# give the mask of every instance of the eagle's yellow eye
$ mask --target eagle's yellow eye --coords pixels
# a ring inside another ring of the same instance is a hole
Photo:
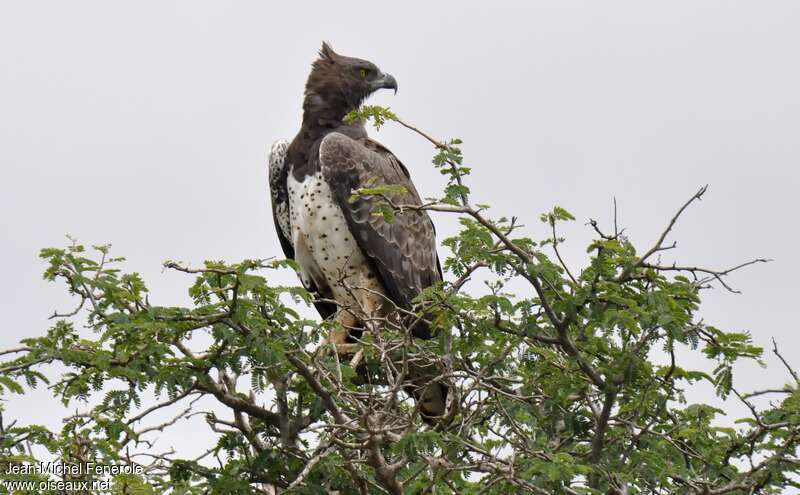
[[[366,78],[367,74],[367,70],[362,68],[361,70],[360,68],[360,75],[362,79]]]

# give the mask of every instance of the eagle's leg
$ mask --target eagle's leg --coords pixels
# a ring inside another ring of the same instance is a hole
[[[361,311],[365,314],[364,322],[364,326],[369,330],[374,332],[379,330],[379,326],[380,320],[386,316],[386,312],[384,306],[387,300],[383,288],[371,271],[364,271],[360,274],[359,281],[359,286],[358,295]]]
[[[334,345],[338,355],[353,355],[349,365],[354,368],[358,366],[363,359],[363,350],[360,343],[347,342],[352,330],[361,328],[372,331],[378,330],[378,319],[384,316],[384,302],[383,289],[373,274],[364,271],[355,276],[357,287],[352,290],[351,294],[355,300],[354,308],[341,308],[336,317],[339,324],[330,331],[328,342]]]
[[[347,340],[351,328],[356,328],[358,321],[354,315],[345,309],[340,309],[336,316],[337,325],[330,331],[327,343],[333,345],[337,355],[347,355],[356,354],[360,348],[360,344],[354,343],[348,343]]]
[[[359,273],[357,295],[360,311],[364,316],[362,319],[363,327],[373,332],[378,330],[379,323],[379,319],[385,316],[385,312],[384,307],[385,299],[383,288],[377,280],[373,273],[365,270]],[[356,368],[361,362],[363,358],[363,349],[360,348],[350,362],[351,367]]]

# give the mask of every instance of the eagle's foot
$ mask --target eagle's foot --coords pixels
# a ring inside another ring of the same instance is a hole
[[[361,363],[363,359],[363,348],[360,348],[355,354],[351,360],[350,363],[350,367],[354,369],[356,369]]]
[[[345,357],[351,355],[356,355],[360,352],[361,348],[361,344],[355,343],[343,343],[335,344],[335,343],[330,347],[332,347],[336,355],[341,357]]]
[[[363,355],[360,343],[348,342],[351,329],[354,329],[357,321],[353,315],[348,312],[342,311],[337,315],[337,322],[340,324],[331,329],[325,347],[332,350],[339,358],[353,356],[351,362],[359,363]]]
[[[350,364],[354,366],[358,364],[362,361],[363,355],[361,348],[361,344],[355,343],[334,343],[330,341],[327,341],[316,350],[316,355],[321,356],[335,355],[340,361],[350,359]]]

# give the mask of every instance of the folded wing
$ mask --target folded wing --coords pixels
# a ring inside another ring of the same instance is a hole
[[[322,172],[343,212],[352,233],[360,247],[372,264],[389,296],[395,304],[405,309],[411,309],[413,299],[424,289],[442,280],[442,276],[436,249],[434,225],[426,211],[408,210],[396,213],[394,220],[390,223],[381,215],[374,214],[373,208],[375,199],[369,198],[359,198],[354,202],[350,202],[352,192],[358,188],[385,185],[400,185],[405,189],[405,193],[394,195],[391,199],[395,204],[420,205],[421,200],[410,178],[407,170],[392,153],[376,142],[365,138],[356,140],[336,132],[325,136],[320,146],[319,155]],[[414,326],[415,336],[426,338],[431,337],[426,324]]]

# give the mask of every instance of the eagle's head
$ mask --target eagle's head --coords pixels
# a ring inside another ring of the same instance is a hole
[[[397,82],[392,75],[384,73],[374,64],[366,60],[337,54],[327,42],[323,42],[318,59],[313,62],[311,72],[306,83],[304,109],[307,116],[313,115],[319,118],[339,121],[348,113],[358,108],[367,97],[377,90],[383,88],[397,90]]]

